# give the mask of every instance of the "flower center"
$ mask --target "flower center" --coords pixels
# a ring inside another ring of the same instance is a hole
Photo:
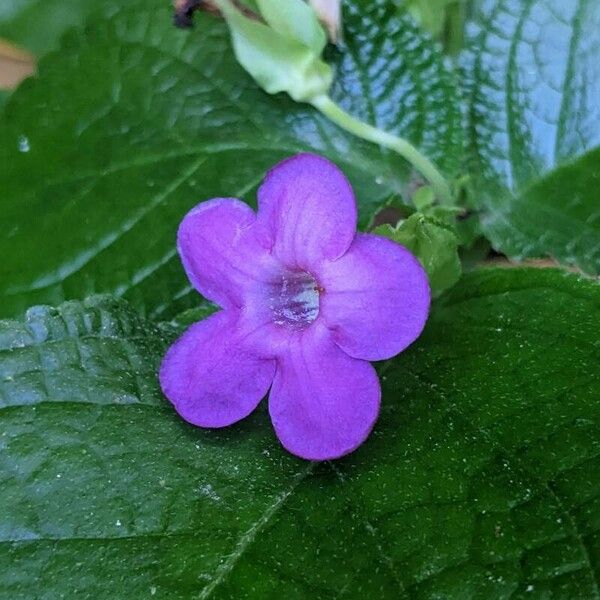
[[[281,278],[274,282],[272,288],[269,300],[273,314],[274,322],[278,325],[284,325],[299,329],[303,329],[309,325],[317,318],[319,311],[319,298],[320,288],[313,276],[305,272],[297,272],[287,271],[282,273]]]

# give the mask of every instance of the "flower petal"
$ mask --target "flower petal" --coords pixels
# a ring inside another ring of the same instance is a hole
[[[198,205],[185,216],[178,230],[178,249],[186,272],[192,284],[202,295],[223,307],[239,306],[243,304],[244,291],[249,290],[268,278],[268,274],[273,267],[274,260],[267,249],[259,243],[255,229],[256,215],[250,207],[237,199],[219,198],[203,202]]]
[[[229,425],[249,415],[267,393],[275,372],[275,361],[257,358],[244,345],[245,333],[238,327],[239,317],[234,311],[221,311],[193,325],[171,346],[162,362],[159,375],[161,386],[165,395],[174,404],[177,411],[187,422],[204,427],[221,427]]]
[[[367,438],[377,418],[379,411],[381,391],[375,369],[367,362],[349,357],[331,340],[328,330],[320,324],[316,324],[291,340],[286,353],[280,357],[269,400],[269,410],[276,433],[284,447],[293,454],[309,460],[326,460],[340,457],[353,451]]]
[[[325,290],[320,299],[320,316],[332,332],[333,338],[342,349],[353,357],[368,360],[380,360],[390,358],[403,350],[419,336],[427,319],[430,302],[430,291],[426,273],[416,258],[402,246],[386,238],[368,234],[358,234],[347,253],[336,261],[324,261],[320,267],[317,275],[320,284]]]
[[[258,191],[258,219],[265,242],[288,267],[308,269],[317,261],[325,258],[334,259],[342,255],[348,248],[355,234],[357,218],[354,195],[350,184],[341,170],[325,158],[310,154],[299,154],[280,163],[270,170]]]

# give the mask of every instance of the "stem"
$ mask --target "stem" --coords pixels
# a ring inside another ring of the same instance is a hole
[[[314,98],[310,101],[313,106],[319,110],[332,121],[345,130],[364,139],[394,150],[418,170],[430,183],[441,203],[447,205],[453,205],[450,188],[444,178],[433,163],[428,159],[408,141],[367,124],[353,117],[327,96],[323,95]]]

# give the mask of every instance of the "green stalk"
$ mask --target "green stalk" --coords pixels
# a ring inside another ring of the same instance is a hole
[[[432,162],[428,159],[408,141],[367,124],[353,117],[327,96],[323,95],[313,99],[309,102],[332,121],[345,130],[359,137],[395,151],[417,169],[432,186],[441,204],[448,205],[453,205],[451,192],[447,182]]]

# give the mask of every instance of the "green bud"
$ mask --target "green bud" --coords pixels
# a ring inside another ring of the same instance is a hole
[[[229,26],[235,53],[238,61],[265,91],[271,94],[286,92],[296,101],[309,101],[313,98],[327,93],[333,78],[332,69],[319,57],[325,44],[325,35],[312,10],[301,0],[257,0],[257,5],[267,25],[245,16],[230,0],[215,0],[215,4],[219,7]]]
[[[313,51],[315,55],[320,56],[327,42],[325,31],[319,22],[315,13],[303,0],[256,0],[261,15],[267,23],[271,27],[285,38],[295,40]]]
[[[432,187],[427,185],[421,187],[417,190],[413,196],[413,202],[417,210],[422,211],[431,206],[432,206],[435,200],[435,193]]]
[[[395,227],[388,225],[383,225],[375,229],[374,233],[390,238],[410,250],[420,261],[428,275],[432,292],[436,294],[454,285],[458,280],[461,274],[461,265],[458,253],[458,239],[453,229],[444,222],[417,212],[401,222]]]

